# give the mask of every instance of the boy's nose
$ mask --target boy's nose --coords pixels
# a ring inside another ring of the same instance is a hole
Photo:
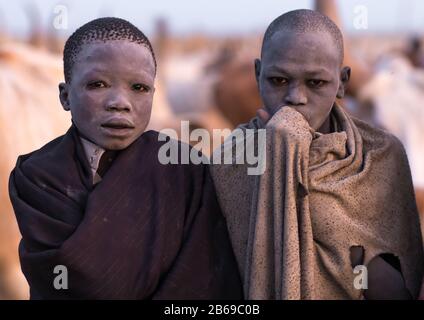
[[[294,85],[289,87],[284,99],[286,104],[291,105],[297,106],[298,105],[306,105],[307,101],[307,98],[304,89],[301,85]]]
[[[131,104],[125,96],[126,95],[119,94],[115,94],[107,101],[105,106],[107,111],[116,111],[120,112],[124,111],[127,112],[131,110]]]

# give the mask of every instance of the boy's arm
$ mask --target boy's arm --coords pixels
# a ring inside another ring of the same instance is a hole
[[[411,299],[412,297],[406,286],[400,270],[399,263],[396,257],[390,254],[383,254],[373,258],[367,267],[368,273],[368,288],[364,292],[365,299],[370,300],[378,300],[391,299],[402,300]],[[350,256],[352,268],[358,265],[362,265],[364,260],[364,248],[361,246],[352,246],[350,250]]]
[[[379,255],[370,262],[368,266],[368,289],[364,293],[364,297],[368,300],[408,300],[413,298],[405,285],[401,272],[398,270]]]
[[[424,277],[423,279],[421,289],[421,290],[418,300],[424,300]]]

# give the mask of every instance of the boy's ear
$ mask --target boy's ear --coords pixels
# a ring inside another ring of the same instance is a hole
[[[258,86],[259,84],[259,79],[261,68],[261,63],[260,59],[256,59],[254,60],[255,74],[256,79]]]
[[[348,82],[350,78],[351,72],[351,71],[350,67],[347,66],[343,67],[340,73],[340,82],[336,97],[340,99],[343,98],[345,94],[345,90]]]
[[[71,110],[70,109],[69,96],[69,91],[68,84],[62,82],[62,83],[59,84],[59,95],[60,101],[64,110],[67,111]]]

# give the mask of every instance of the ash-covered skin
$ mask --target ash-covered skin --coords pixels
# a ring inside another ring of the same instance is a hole
[[[73,67],[71,83],[61,83],[59,86],[61,103],[64,109],[71,112],[73,121],[81,135],[104,149],[111,150],[120,150],[126,148],[143,133],[150,120],[154,90],[155,68],[154,60],[151,52],[146,46],[126,40],[115,40],[111,41],[98,41],[84,45]]]
[[[259,90],[265,109],[271,116],[281,107],[288,106],[293,107],[305,117],[313,129],[323,133],[328,133],[330,129],[329,115],[336,98],[342,98],[350,75],[350,67],[342,67],[342,58],[340,52],[331,36],[326,32],[303,33],[286,30],[276,31],[264,44],[261,60],[257,59],[255,63],[255,72]]]

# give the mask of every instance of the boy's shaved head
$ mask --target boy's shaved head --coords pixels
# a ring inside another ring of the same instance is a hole
[[[343,37],[340,30],[334,22],[326,16],[316,11],[305,9],[301,9],[288,12],[277,17],[268,27],[263,38],[262,51],[263,52],[265,45],[274,34],[279,31],[292,31],[298,33],[323,32],[328,33],[334,41],[335,46],[339,52],[342,64],[344,53]]]
[[[343,65],[343,39],[340,30],[329,18],[316,11],[302,9],[289,12],[278,17],[270,24],[265,33],[261,53],[261,59],[255,59],[255,72],[259,90],[265,109],[272,115],[283,107],[292,107],[303,115],[313,129],[322,133],[327,133],[331,131],[329,116],[336,99],[344,96],[345,88],[350,76],[350,68]]]
[[[72,69],[78,55],[84,45],[87,44],[100,41],[105,42],[115,40],[127,40],[144,46],[148,48],[152,55],[156,70],[156,61],[152,46],[150,42],[143,32],[129,22],[123,19],[110,17],[93,20],[80,27],[70,36],[65,45],[64,52],[64,68],[65,82],[70,83],[72,76]]]

